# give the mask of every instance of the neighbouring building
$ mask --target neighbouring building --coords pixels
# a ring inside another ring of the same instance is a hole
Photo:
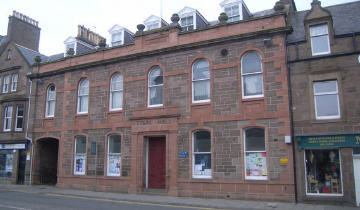
[[[286,20],[288,8],[294,6],[292,1],[281,7],[251,14],[242,0],[225,0],[220,7],[230,15],[221,14],[218,21],[208,22],[197,10],[186,7],[172,17],[172,23],[151,30],[152,26],[138,25],[138,31],[132,35],[132,42],[122,45],[114,42],[120,35],[111,40],[110,48],[101,47],[89,53],[72,55],[55,61],[45,62],[35,67],[29,77],[32,81],[31,110],[34,118],[31,122],[31,134],[35,144],[33,167],[33,183],[40,183],[43,177],[55,180],[58,187],[65,187],[134,193],[148,192],[154,189],[171,196],[191,196],[239,199],[259,199],[285,201],[294,201],[293,147],[291,141],[289,98],[286,59],[286,35],[292,31]],[[117,26],[110,33],[118,31],[127,32],[123,27]],[[229,13],[228,7],[233,7]]]
[[[294,32],[287,39],[289,73],[291,84],[293,121],[294,134],[296,138],[296,148],[295,153],[296,161],[297,198],[301,202],[317,202],[356,205],[360,205],[360,82],[360,16],[359,12],[360,6],[359,1],[322,8],[320,1],[314,0],[311,5],[311,10],[295,12],[292,16],[292,24]]]
[[[28,107],[29,103],[29,88],[30,82],[26,75],[31,73],[31,67],[36,56],[45,57],[39,53],[40,27],[39,29],[38,22],[20,13],[14,11],[9,18],[7,36],[0,36],[0,111],[1,115],[0,126],[0,183],[15,183],[22,184],[31,182],[31,163],[30,159],[31,157],[32,141],[28,134],[27,129],[29,113]]]

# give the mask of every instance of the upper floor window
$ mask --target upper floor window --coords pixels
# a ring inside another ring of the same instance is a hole
[[[212,177],[211,156],[211,136],[209,131],[201,130],[203,131],[197,131],[193,133],[193,161],[192,159],[193,165],[193,178],[210,178]]]
[[[206,102],[210,101],[210,78],[209,63],[208,61],[204,59],[200,59],[195,62],[192,67],[192,101],[195,102]]]
[[[78,89],[78,94],[77,109],[77,113],[80,114],[88,113],[88,103],[89,87],[89,83],[88,79],[82,79],[79,84]]]
[[[310,26],[310,33],[311,41],[312,55],[316,55],[329,54],[330,52],[330,43],[329,38],[328,27],[327,23],[322,25]]]
[[[47,90],[46,97],[46,117],[54,117],[55,107],[56,93],[56,89],[54,85],[50,85]]]
[[[3,82],[3,91],[1,92],[6,93],[7,93],[9,89],[9,77],[7,74],[5,77],[4,75]]]
[[[84,136],[77,136],[75,139],[75,146],[74,169],[74,174],[77,175],[85,175],[86,154],[86,137]]]
[[[244,138],[245,149],[244,154],[245,152],[245,175],[246,179],[259,180],[267,180],[267,163],[266,159],[267,155],[265,147],[265,132],[263,128],[256,127],[254,128],[249,128],[245,130],[244,134],[245,140]]]
[[[108,176],[120,176],[121,172],[121,136],[119,135],[110,135],[108,138],[108,149],[107,168],[107,172]]]
[[[323,119],[339,119],[340,117],[340,107],[339,102],[338,85],[336,80],[331,81],[313,82],[315,107],[316,119],[322,120]]]
[[[163,104],[163,74],[161,69],[159,68],[161,67],[156,66],[150,70],[148,80],[148,105],[149,107],[156,106],[162,106]]]
[[[122,44],[122,37],[123,33],[120,31],[118,32],[113,32],[115,33],[111,34],[112,46],[117,46]]]
[[[11,106],[6,106],[4,110],[4,117],[3,130],[6,131],[11,131],[12,117],[13,107]]]
[[[7,60],[11,60],[12,56],[12,50],[10,49],[8,49],[7,54],[6,60],[7,58]]]
[[[66,51],[64,52],[69,53],[67,52],[71,49],[73,49],[75,53],[75,43],[70,43],[65,45]]]
[[[154,29],[159,28],[159,26],[160,24],[156,22],[155,23],[151,23],[147,25],[146,26],[147,30],[151,30]]]
[[[11,92],[13,92],[17,90],[18,78],[18,74],[14,74],[12,75],[11,86]]]
[[[20,105],[18,107],[17,105],[16,115],[15,130],[16,131],[21,131],[23,130],[23,126],[24,110],[24,106]]]
[[[121,110],[123,101],[122,102],[123,94],[123,77],[120,73],[116,73],[111,77],[110,88],[110,109],[111,111],[116,110]]]
[[[231,22],[240,20],[240,18],[239,5],[232,5],[234,6],[229,6],[224,8],[226,15],[227,13],[229,20],[228,18],[228,22]]]
[[[241,68],[242,74],[242,94],[243,98],[249,98],[262,97],[264,96],[263,91],[263,73],[262,69],[261,58],[259,54],[255,51],[250,51],[245,54],[242,58],[242,65],[241,63],[242,69]]]
[[[195,29],[194,28],[194,22],[193,18],[194,20],[193,16],[185,16],[187,17],[182,17],[181,20],[181,26],[183,31],[187,31]]]

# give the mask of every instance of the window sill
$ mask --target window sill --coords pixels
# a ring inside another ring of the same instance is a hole
[[[50,121],[55,119],[55,117],[53,116],[49,117],[46,117],[42,120],[46,120]]]
[[[249,98],[242,98],[242,102],[249,102],[260,101],[264,101],[265,99],[265,97],[263,96],[259,97]]]
[[[149,105],[148,104],[147,109],[153,109],[160,108],[164,108],[164,105],[162,104],[158,104],[160,105]]]
[[[88,113],[84,113],[80,114],[82,113],[78,113],[74,116],[77,117],[88,117]]]
[[[107,114],[111,114],[109,115],[114,114],[119,114],[123,113],[123,109],[118,109],[120,110],[108,110]]]
[[[191,105],[192,107],[201,106],[207,106],[211,105],[211,102],[209,101],[207,102],[202,102],[194,103],[194,101]]]
[[[337,118],[339,119],[312,119],[311,122],[313,124],[322,124],[333,123],[337,123],[344,122],[345,120],[341,118]]]

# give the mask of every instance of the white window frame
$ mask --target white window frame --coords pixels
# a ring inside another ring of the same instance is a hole
[[[211,132],[207,130],[197,130],[193,132],[192,133],[192,178],[199,179],[212,179],[213,169],[212,158],[212,151]],[[195,155],[197,155],[198,154],[210,154],[211,160],[211,174],[210,176],[206,175],[196,175],[194,174],[195,170]],[[205,131],[210,133],[210,152],[195,152],[195,144],[194,146],[195,138],[195,133],[201,131]]]
[[[4,93],[8,93],[9,89],[9,78],[10,80],[9,75],[7,75],[3,77],[3,88],[2,92]]]
[[[309,31],[311,43],[312,54],[313,56],[320,55],[329,54],[331,53],[330,42],[329,33],[328,24],[319,24],[321,25],[317,25],[309,26]],[[314,53],[314,46],[313,37],[320,37],[323,36],[327,36],[328,51],[321,52],[317,53]],[[317,27],[326,27],[326,29],[327,33],[322,34],[313,36],[311,31],[312,31],[311,29]]]
[[[237,4],[231,4],[233,5],[228,5],[224,7],[224,12],[228,15],[228,22],[233,22],[237,21],[242,20],[242,15],[240,14],[241,12],[240,7],[243,5]],[[226,13],[226,9],[230,8],[231,12],[232,13],[233,13],[233,7],[234,7],[236,6],[238,7],[238,11],[239,13],[237,15],[231,14],[231,15],[227,13]],[[229,20],[236,17],[239,17],[239,20],[231,21]]]
[[[183,29],[187,29],[182,31],[192,31],[188,29],[188,27],[192,26],[194,28],[191,30],[193,30],[197,29],[196,24],[196,12],[192,13],[188,13],[183,15],[180,19],[180,24],[182,28]],[[190,26],[189,24],[183,25],[182,19],[188,18],[191,17],[192,17],[193,21],[193,22]]]
[[[155,29],[160,28],[161,23],[158,21],[152,21],[154,22],[150,22],[146,24],[146,30],[151,30]]]
[[[124,44],[124,30],[117,30],[119,31],[115,31],[111,33],[111,45],[112,47],[119,46]],[[113,39],[115,35],[117,35],[120,34],[120,39],[115,41],[113,40],[115,39]]]
[[[51,85],[47,88],[46,95],[46,105],[45,116],[46,118],[53,117],[54,117],[56,102],[56,89],[55,85]],[[52,100],[49,96],[51,86],[52,87],[54,87],[54,97]],[[53,113],[49,113],[49,106],[52,106],[50,105],[54,106],[53,109],[54,112]]]
[[[264,72],[263,68],[262,59],[261,55],[258,52],[254,51],[248,51],[242,56],[241,61],[241,68],[242,86],[242,98],[244,99],[259,98],[264,97],[264,76],[263,72]],[[262,89],[262,94],[247,96],[245,96],[245,80],[244,78],[249,75],[261,75]],[[248,73],[243,74],[243,70],[244,64],[243,66],[244,60],[244,58],[246,54],[250,53],[251,52],[256,52],[258,55],[260,59],[261,70],[260,72]]]
[[[153,67],[149,72],[148,75],[148,107],[158,107],[163,106],[163,101],[164,97],[163,93],[164,89],[163,87],[164,83],[164,79],[163,70],[158,66]],[[161,87],[162,95],[162,103],[160,104],[150,104],[150,96],[151,92],[150,89],[156,87]],[[151,85],[150,75],[152,72],[153,71],[157,69],[157,68],[160,69],[160,70],[162,74],[163,79],[162,84],[156,85]]]
[[[75,137],[74,154],[74,175],[85,175],[86,173],[86,157],[87,159],[86,155],[87,147],[86,149],[87,145],[87,140],[86,136],[77,136]],[[85,139],[85,153],[76,153],[76,141],[79,140],[78,137],[84,137]],[[83,168],[84,166],[84,171],[82,172],[77,172],[76,169],[76,163],[77,157],[83,157],[84,159],[84,163]]]
[[[192,66],[192,103],[203,103],[210,102],[211,100],[211,93],[210,76],[211,78],[210,71],[210,63],[205,59],[200,59],[196,61],[195,61],[193,65]],[[209,89],[209,99],[201,100],[195,100],[195,83],[200,82],[202,81],[208,81]],[[202,61],[206,61],[208,63],[209,67],[208,69],[209,73],[209,77],[204,79],[199,79],[195,80],[194,77],[194,68],[197,63],[202,62]]]
[[[13,107],[11,106],[6,106],[4,110],[4,114],[3,129],[4,132],[8,132],[11,131],[12,123],[12,117]],[[6,125],[9,125],[9,128],[6,128]]]
[[[109,110],[112,111],[122,110],[123,106],[123,78],[122,74],[118,73],[113,74],[110,80],[110,95],[109,106]],[[117,92],[120,92],[121,94],[121,102],[122,102],[120,106],[120,107],[117,108],[113,108],[113,94]],[[116,76],[119,75],[121,79],[121,87],[118,89],[113,89],[113,82],[114,82],[113,80],[115,76]]]
[[[250,127],[243,130],[244,142],[244,168],[245,180],[268,180],[268,163],[267,165],[268,158],[267,156],[268,154],[266,150],[267,147],[266,142],[266,135],[265,128],[259,127]],[[246,154],[248,153],[266,153],[266,164],[267,176],[247,176],[247,171],[246,173],[247,167]],[[264,133],[264,150],[251,151],[247,151],[246,148],[246,138],[247,138],[246,134],[246,130],[251,129],[253,128],[259,128],[263,129]]]
[[[121,163],[121,145],[120,148],[120,153],[110,153],[110,137],[115,135],[120,136],[120,146],[122,141],[121,135],[117,134],[113,134],[108,136],[108,140],[107,144],[108,142],[107,148],[108,146],[107,155],[107,176],[120,177],[121,175],[122,164]],[[110,173],[109,169],[110,169],[109,165],[110,161],[110,155],[118,155],[120,160],[119,159],[120,165],[120,173],[118,174]]]
[[[323,120],[336,119],[340,119],[341,117],[340,106],[339,93],[338,88],[338,84],[337,80],[329,80],[325,81],[314,81],[313,84],[314,103],[315,108],[315,112],[316,120]],[[316,96],[321,96],[324,95],[336,95],[337,97],[338,115],[330,116],[318,116],[318,112]],[[336,87],[336,91],[332,91],[320,93],[315,93],[315,83],[329,82],[331,81],[335,81]]]
[[[88,79],[87,78],[83,78],[79,83],[78,88],[77,107],[77,114],[87,114],[89,109],[89,89],[90,83]],[[87,98],[87,106],[85,111],[82,111],[81,108],[81,100],[84,100],[84,98]],[[81,94],[81,88],[88,88],[87,89],[87,94]],[[82,85],[86,80],[88,84],[88,86],[86,87],[87,86],[82,87]]]
[[[15,92],[17,90],[18,80],[18,74],[14,74],[12,75],[11,86],[11,92]]]
[[[306,158],[306,150],[304,150],[304,162],[305,170],[304,168],[305,178],[305,190],[306,195],[314,196],[329,197],[339,197],[344,195],[344,186],[343,188],[344,183],[343,181],[342,164],[340,148],[327,148],[325,149],[307,149],[308,151],[313,150],[333,150],[337,149],[339,153],[340,171],[341,183],[342,191],[341,195],[339,192],[339,194],[321,193],[308,193],[308,184],[307,175]]]
[[[15,131],[23,131],[24,117],[24,110],[25,112],[24,106],[20,105],[18,107],[17,105],[16,114],[15,129]],[[17,127],[18,121],[20,119],[22,119],[23,123],[22,122],[21,128]],[[20,106],[23,110],[23,114],[21,117],[19,114],[19,110]]]

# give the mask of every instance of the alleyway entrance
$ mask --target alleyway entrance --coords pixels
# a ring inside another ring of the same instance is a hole
[[[40,139],[37,143],[37,158],[36,165],[35,166],[37,170],[36,171],[38,174],[38,184],[53,185],[57,184],[57,177],[58,157],[58,153],[59,143],[57,139],[51,138],[47,138],[43,139]]]

